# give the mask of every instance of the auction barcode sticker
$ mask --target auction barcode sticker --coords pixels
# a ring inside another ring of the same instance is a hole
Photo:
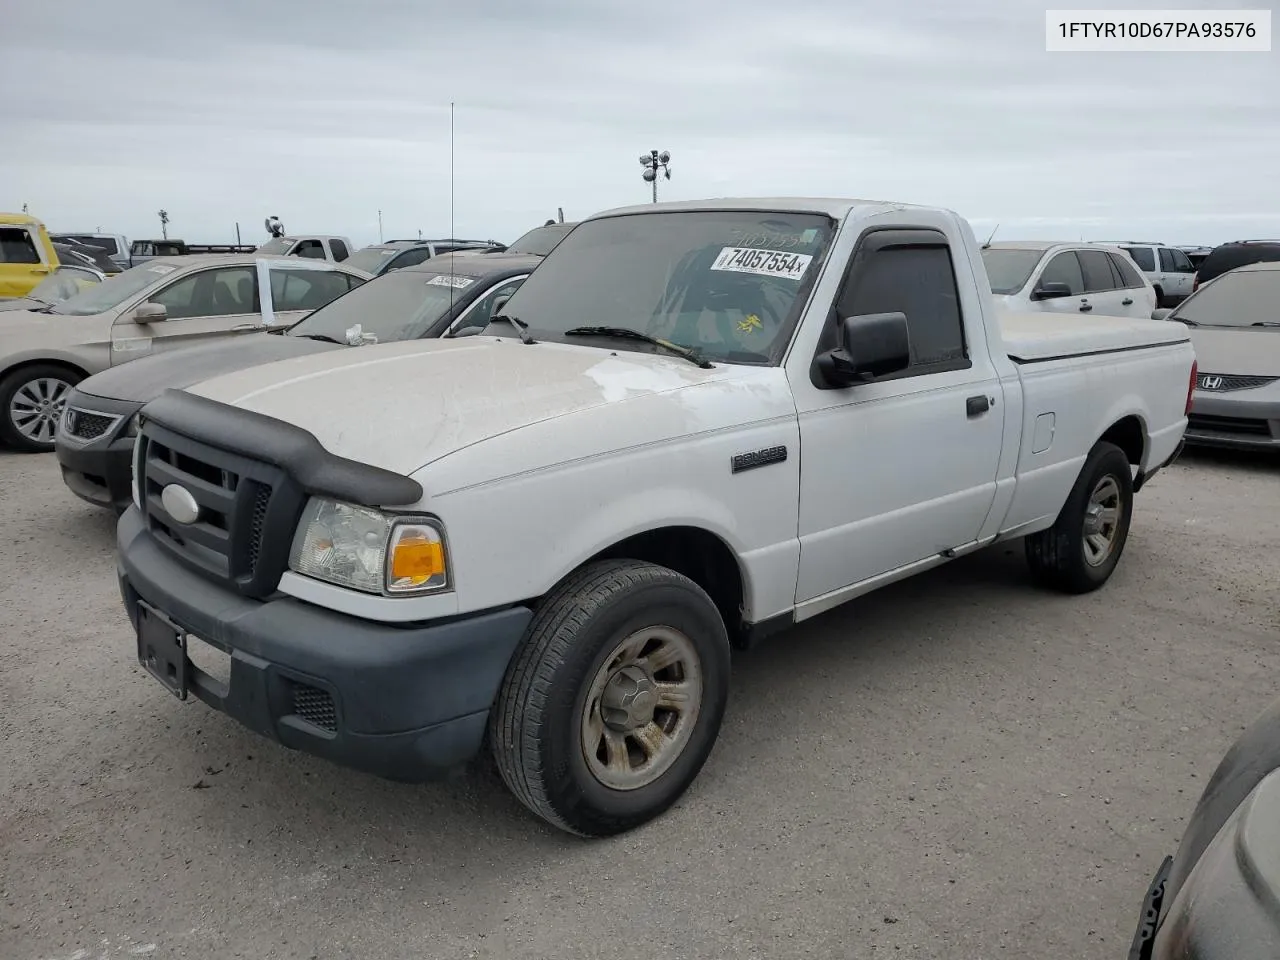
[[[812,255],[754,248],[734,247],[724,247],[709,269],[716,270],[748,273],[765,276],[779,277],[799,281],[812,259]]]
[[[1046,50],[1050,52],[1271,52],[1271,13],[1269,9],[1205,10],[1086,10],[1046,10]]]
[[[459,289],[465,288],[474,282],[473,278],[461,276],[436,275],[426,282],[429,284],[447,286]]]

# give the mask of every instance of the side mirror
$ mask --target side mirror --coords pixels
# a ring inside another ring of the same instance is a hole
[[[510,298],[509,296],[500,298],[494,303],[489,315],[491,317],[500,315],[505,307]]]
[[[1154,310],[1151,316],[1153,320],[1166,320],[1174,311],[1170,308],[1159,308]]]
[[[826,382],[833,387],[845,387],[906,369],[910,364],[910,345],[906,314],[900,312],[892,312],[848,317],[841,320],[838,327],[840,346],[825,352],[817,358],[818,371]]]
[[[133,315],[133,322],[140,324],[145,324],[167,320],[167,309],[163,304],[145,303],[136,308]]]
[[[1033,301],[1062,298],[1072,296],[1072,292],[1068,284],[1061,282],[1041,282],[1032,292],[1029,298]]]

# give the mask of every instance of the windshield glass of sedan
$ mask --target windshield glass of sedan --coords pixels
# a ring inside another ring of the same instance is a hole
[[[104,313],[117,307],[173,273],[177,268],[169,264],[155,263],[146,263],[120,273],[58,304],[52,309],[53,313],[76,316],[86,316]]]
[[[422,336],[447,313],[453,303],[468,293],[467,287],[480,282],[473,277],[440,275],[433,273],[413,271],[395,271],[362,284],[340,298],[319,309],[288,329],[287,334],[294,336],[320,336],[346,343],[346,330],[360,323],[363,334],[375,336],[379,342],[406,340]]]
[[[1185,319],[1199,326],[1214,327],[1244,327],[1277,325],[1280,330],[1280,270],[1237,272],[1226,274],[1203,286],[1174,311],[1169,319]]]
[[[590,343],[590,339],[563,334],[582,325],[622,327],[702,351],[706,359],[745,363],[775,363],[781,356],[834,233],[834,222],[824,215],[809,213],[722,210],[661,212],[610,217],[582,223],[572,230],[513,296],[502,312],[522,320],[535,337],[574,343]],[[609,341],[609,349],[655,351],[653,345],[617,339]]]
[[[29,295],[33,299],[48,303],[63,301],[75,296],[88,287],[95,285],[99,282],[98,276],[88,271],[61,265],[34,288]]]
[[[383,263],[401,251],[396,248],[370,246],[357,251],[347,259],[346,264],[357,269],[376,274]]]
[[[1023,288],[1043,256],[1043,251],[1032,249],[988,248],[981,251],[992,293],[998,295],[1008,295],[1015,294]]]

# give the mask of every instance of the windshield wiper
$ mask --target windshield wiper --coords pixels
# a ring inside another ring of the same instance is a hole
[[[329,335],[323,334],[290,334],[291,336],[332,343],[340,345],[348,345],[343,341],[339,340]],[[285,332],[288,328],[284,328],[281,332]]]
[[[1261,321],[1250,324],[1254,327],[1280,327],[1280,321]]]
[[[502,322],[507,323],[515,328],[522,343],[529,344],[534,344],[538,342],[528,333],[528,324],[516,317],[503,314],[498,314],[490,317],[489,323]]]
[[[1200,326],[1200,324],[1190,319],[1174,315],[1166,316],[1166,320],[1179,322],[1191,327]]]
[[[636,340],[654,344],[686,359],[701,368],[713,368],[713,364],[702,356],[701,352],[695,348],[684,346],[628,328],[611,326],[580,326],[565,331],[564,336],[594,336]]]

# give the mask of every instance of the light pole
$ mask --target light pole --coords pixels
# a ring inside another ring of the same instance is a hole
[[[657,203],[657,177],[660,169],[667,180],[671,178],[669,163],[671,154],[667,151],[660,151],[653,149],[649,154],[640,155],[640,162],[643,168],[642,177],[645,181],[652,183],[652,192],[653,202]]]
[[[166,210],[161,209],[158,213],[162,228],[162,237],[167,240],[167,226],[169,222],[169,216]]]

